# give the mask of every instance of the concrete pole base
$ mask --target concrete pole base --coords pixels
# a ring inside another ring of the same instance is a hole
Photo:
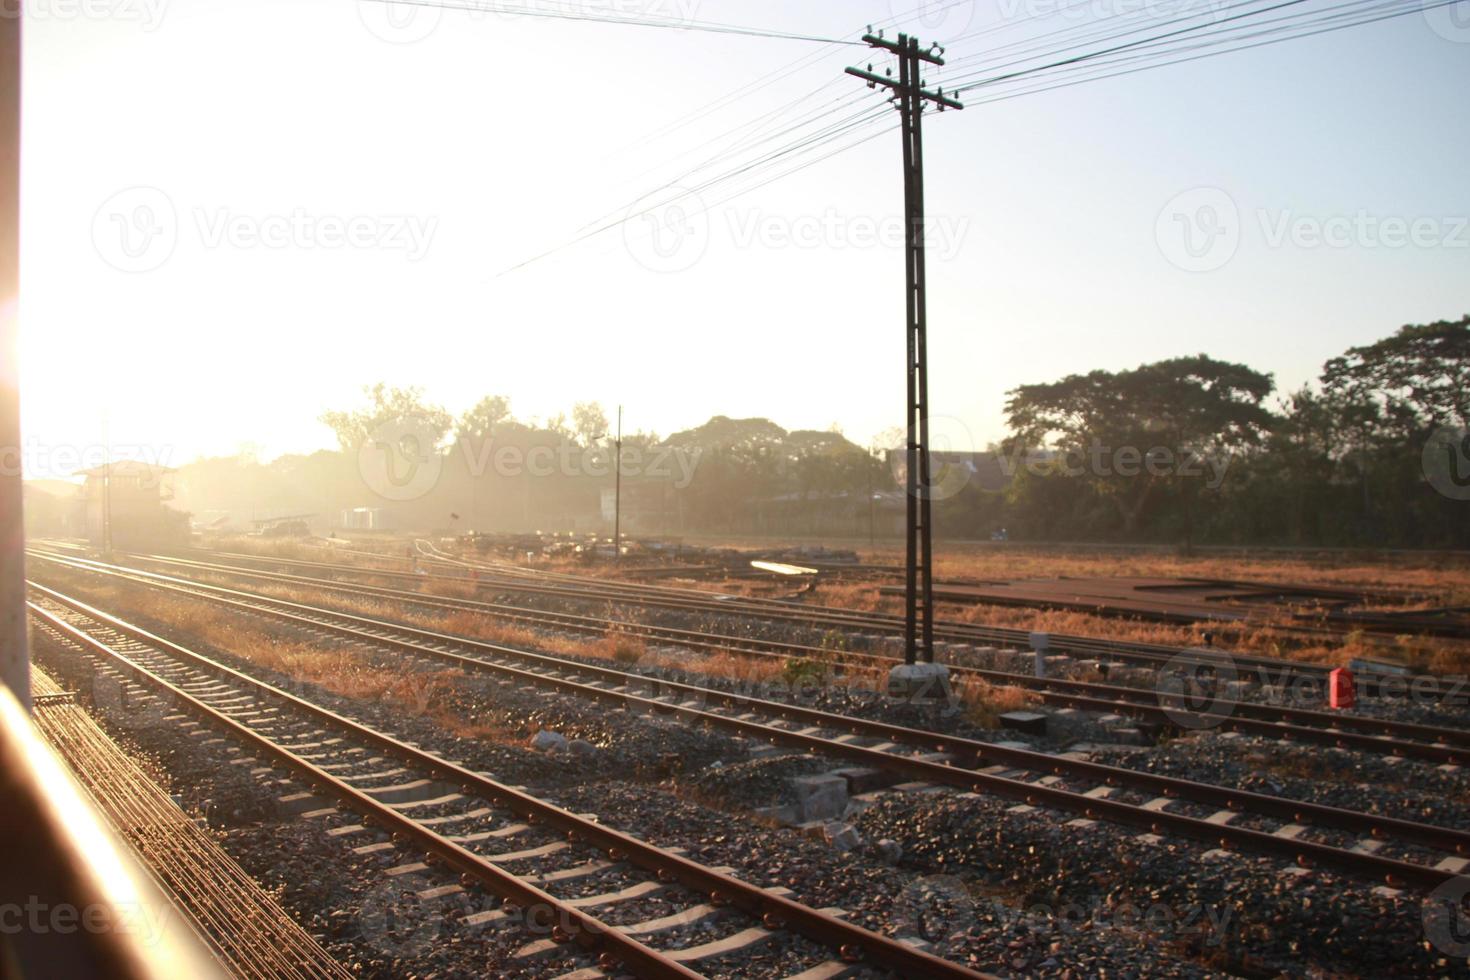
[[[906,701],[932,703],[949,701],[953,697],[948,668],[944,664],[922,662],[913,664],[900,664],[892,668],[888,676],[887,691],[889,697]]]

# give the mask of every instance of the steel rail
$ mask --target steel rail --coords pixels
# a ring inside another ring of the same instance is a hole
[[[251,750],[268,756],[305,778],[313,792],[332,795],[347,806],[405,840],[411,840],[455,870],[481,882],[493,892],[529,907],[556,909],[560,921],[573,923],[576,939],[595,952],[607,947],[646,977],[699,978],[697,974],[527,882],[379,802],[316,765],[212,707],[35,603],[27,602],[32,614],[65,637],[107,658],[155,688],[163,690],[178,703],[249,745]]]
[[[1194,710],[1184,692],[1150,691],[1092,682],[1048,678],[951,664],[951,674],[1037,690],[1045,703],[1094,711],[1124,713],[1176,726],[1182,716],[1198,720],[1198,727],[1215,727],[1222,720],[1235,730],[1271,737],[1420,758],[1443,763],[1461,764],[1470,748],[1470,731],[1290,706],[1270,706],[1218,697],[1208,697],[1210,711]],[[438,608],[486,611],[499,616],[503,607],[491,603],[296,576],[188,562],[206,573],[255,578],[353,595],[389,598]],[[757,644],[816,657],[888,666],[897,661],[877,655],[739,638],[577,617],[592,622],[602,622],[602,628],[567,626],[602,633],[609,626],[633,629],[646,636],[668,636],[672,642],[714,650],[731,650],[732,644]],[[232,590],[205,582],[89,560],[36,554],[71,567],[92,567],[99,571],[147,577],[202,588]],[[515,616],[558,625],[566,615],[511,607]],[[759,650],[737,649],[730,651],[753,656],[773,655]],[[258,600],[287,601],[241,592]]]
[[[429,644],[452,645],[493,655],[510,656],[553,670],[573,670],[627,688],[646,686],[660,697],[675,696],[698,703],[711,703],[910,746],[956,757],[962,769],[1001,764],[1034,772],[1091,779],[1100,785],[1132,787],[1169,797],[1329,828],[1368,833],[1377,838],[1396,834],[1408,843],[1434,846],[1455,854],[1470,854],[1470,832],[1401,819],[1087,761],[857,717],[634,673],[627,671],[337,611],[205,585],[200,588],[248,597],[244,600],[196,592],[161,583],[147,583],[154,587],[186,594],[251,613],[269,615],[310,630],[326,629],[354,640],[383,645],[459,667],[500,672],[501,665],[441,650]],[[423,642],[405,641],[381,635],[386,630],[419,638]],[[255,601],[304,611],[297,613],[261,608]],[[327,617],[358,624],[357,628],[312,617]]]
[[[550,612],[476,600],[390,589],[379,586],[357,585],[286,574],[232,568],[226,565],[189,561],[190,565],[248,577],[265,577],[319,588],[363,592],[445,608],[484,610],[504,617],[542,623],[565,623],[568,628],[603,633],[610,627],[701,648],[761,655],[771,650],[812,659],[839,659],[886,665],[897,663],[897,658],[853,651],[835,651],[822,647],[634,623],[566,613]],[[1347,730],[1470,747],[1470,730],[1450,728],[1293,706],[1275,706],[1224,698],[1210,698],[1220,714],[1310,724],[1333,730]],[[950,664],[953,673],[1037,689],[1051,689],[1133,702],[1139,699],[1181,701],[1183,697],[1162,691],[1147,692],[1125,686],[1047,678],[970,666]]]
[[[462,575],[429,575],[305,560],[215,552],[221,556],[270,564],[314,566],[340,573],[377,576],[421,582],[427,577],[510,591],[595,601],[620,601],[647,606],[700,611],[721,615],[763,616],[816,626],[836,626],[898,634],[902,628],[901,617],[824,606],[812,607],[781,600],[746,597],[712,598],[708,593],[585,579],[576,581],[537,580],[526,573],[515,579],[471,579]],[[1049,640],[1053,650],[1095,657],[1104,656],[1123,662],[1151,665],[1173,661],[1210,665],[1223,662],[1287,676],[1302,675],[1325,680],[1330,666],[1254,655],[1053,633]],[[977,641],[1027,646],[1031,631],[939,620],[935,625],[935,638],[970,643]],[[1419,674],[1402,678],[1403,684],[1415,683],[1425,696],[1446,696],[1440,676]],[[1367,693],[1376,693],[1380,680],[1370,676],[1359,676],[1359,687]],[[151,560],[185,562],[192,560],[159,555],[133,555]]]
[[[32,583],[45,596],[121,633],[262,694],[284,702],[301,713],[349,732],[353,737],[413,762],[436,780],[464,786],[468,793],[497,801],[532,823],[543,822],[607,853],[610,860],[629,862],[709,897],[713,904],[733,906],[759,919],[769,927],[786,928],[838,951],[844,959],[870,961],[910,977],[973,978],[984,975],[838,918],[587,819],[396,739],[151,633],[71,597]],[[35,604],[28,605],[49,623],[162,685],[199,712],[272,752],[305,774],[313,789],[329,788],[355,810],[366,812],[442,856],[448,865],[485,881],[487,886],[523,905],[556,909],[561,921],[575,923],[574,938],[594,951],[606,944],[631,966],[642,967],[650,977],[699,977],[695,972],[416,823],[201,702]]]
[[[508,577],[472,579],[466,575],[422,574],[306,560],[227,553],[214,553],[225,557],[272,564],[318,567],[340,573],[371,575],[422,582],[426,578],[437,578],[480,587],[579,598],[589,601],[624,601],[637,604],[706,611],[724,615],[759,615],[818,625],[835,625],[900,633],[902,617],[827,606],[809,606],[775,599],[733,596],[720,598],[694,590],[626,583],[599,579],[541,578],[530,572],[515,573],[493,568],[478,569],[466,563],[450,566]],[[1210,663],[1228,655],[1224,652],[1051,633],[1052,648],[1092,654],[1106,653],[1122,659],[1137,657],[1148,663],[1183,656]],[[935,638],[965,641],[981,640],[1027,645],[1030,631],[948,621],[935,622]],[[1229,654],[1236,662],[1316,675],[1326,673],[1327,667],[1282,659]],[[181,562],[193,561],[175,556],[134,554],[135,558]],[[447,559],[419,556],[446,563]]]
[[[420,553],[419,557],[455,567],[492,571],[502,575],[558,582],[566,589],[590,589],[605,592],[616,590],[625,595],[655,594],[683,597],[698,600],[707,596],[696,590],[638,583],[619,582],[518,567],[504,562],[488,563],[462,559],[445,553],[430,543],[431,554]],[[1094,638],[1059,635],[1052,638],[1058,649],[1064,649],[1063,644],[1072,643],[1113,650],[1121,660],[1126,656],[1117,652],[1120,646],[1143,656],[1173,658],[1181,654],[1197,656],[1206,661],[1222,652]],[[1319,673],[1325,676],[1328,668],[1286,659],[1231,653],[1237,662],[1299,673]],[[835,607],[817,607],[820,612],[827,615],[848,614],[860,617],[871,623],[882,623],[892,633],[902,628],[902,619],[896,615],[848,610]],[[958,636],[967,631],[1016,634],[1013,639],[1000,642],[1025,642],[1026,632],[1002,627],[988,627],[952,620],[935,626],[952,631]],[[762,597],[730,597],[734,602],[762,609],[807,610],[811,608],[778,598]]]
[[[1136,805],[913,757],[894,754],[652,698],[466,657],[395,639],[365,634],[365,638],[465,666],[481,665],[533,685],[547,686],[585,697],[659,713],[672,714],[692,722],[814,752],[825,752],[921,780],[1022,800],[1030,805],[1048,805],[1161,833],[1166,830],[1224,847],[1237,846],[1291,860],[1304,867],[1320,865],[1381,881],[1391,886],[1409,886],[1431,889],[1457,876],[1448,870],[1312,842]],[[62,603],[92,615],[91,607],[70,598]],[[138,631],[149,642],[166,642]],[[445,642],[461,642],[455,637],[443,636]],[[43,594],[60,595],[42,587]],[[138,630],[130,625],[121,632]],[[219,664],[221,670],[237,673]]]

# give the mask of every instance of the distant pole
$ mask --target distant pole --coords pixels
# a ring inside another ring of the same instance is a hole
[[[23,491],[21,468],[17,355],[19,288],[19,194],[21,64],[21,16],[0,16],[0,118],[0,684],[10,689],[24,708],[30,705],[30,671],[26,632]]]
[[[871,446],[866,462],[868,493],[868,505],[870,552],[876,549],[875,530],[875,489],[873,479],[874,454]]]
[[[102,545],[105,556],[110,560],[113,549],[111,470],[112,466],[110,436],[110,422],[104,414],[103,425],[103,435],[105,455],[103,465],[102,535]]]
[[[906,405],[906,525],[905,663],[933,662],[932,541],[926,335],[927,327],[923,175],[921,122],[926,103],[933,102],[940,108],[963,109],[962,104],[939,91],[924,90],[920,64],[944,65],[937,44],[921,51],[918,39],[900,33],[896,42],[870,33],[862,39],[871,46],[899,56],[899,79],[873,73],[871,64],[866,71],[848,67],[847,73],[863,79],[873,88],[881,85],[894,91],[901,112],[906,223],[905,265],[906,289],[907,400]]]
[[[614,546],[614,560],[620,559],[620,501],[621,479],[621,458],[622,438],[621,434],[623,407],[619,404],[617,412],[617,431],[615,443],[616,452],[614,460],[615,482],[615,523]]]

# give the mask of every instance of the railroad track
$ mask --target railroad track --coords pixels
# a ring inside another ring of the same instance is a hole
[[[207,724],[248,753],[233,762],[284,768],[303,789],[284,797],[322,825],[327,836],[364,841],[353,849],[358,855],[379,855],[387,878],[419,877],[425,900],[479,890],[498,899],[462,920],[461,928],[520,928],[532,934],[511,956],[518,960],[548,959],[563,978],[583,980],[621,971],[648,978],[693,978],[701,961],[735,956],[784,936],[788,955],[808,962],[777,975],[816,980],[863,968],[870,975],[957,978],[982,975],[842,919],[840,910],[818,910],[685,856],[629,836],[326,709],[62,594],[39,588],[29,606],[33,621],[50,639],[81,651],[160,702],[161,721]],[[655,893],[679,903],[680,912],[637,923],[609,916]],[[693,947],[666,945],[674,927],[708,922],[711,936]],[[605,891],[568,898],[565,888],[594,878]]]
[[[500,563],[480,564],[448,556],[420,555],[421,561],[435,561],[458,574],[422,574],[354,565],[212,551],[216,558],[293,568],[307,568],[334,575],[352,575],[391,579],[421,586],[427,579],[469,584],[483,592],[506,592],[601,604],[613,603],[730,618],[743,617],[816,629],[899,637],[903,630],[902,617],[776,599],[730,596],[664,586],[622,583],[519,568]],[[1055,633],[1048,635],[1051,651],[1107,662],[1157,668],[1162,665],[1197,664],[1204,666],[1227,664],[1232,671],[1258,673],[1280,684],[1301,676],[1324,682],[1330,666],[1203,648],[1188,648]],[[937,641],[964,644],[997,644],[1028,649],[1031,631],[939,620],[933,632]],[[1390,690],[1412,685],[1421,697],[1465,697],[1465,684],[1426,674],[1387,681]],[[198,560],[164,555],[132,555],[136,559],[187,564]],[[1371,676],[1359,676],[1359,689],[1370,696],[1378,693],[1379,681]]]
[[[213,586],[199,586],[195,595],[245,615],[265,616],[321,637],[381,648],[470,671],[487,672],[513,682],[546,688],[634,711],[662,714],[748,738],[824,754],[903,779],[1014,799],[1025,808],[1047,807],[1086,820],[1107,820],[1159,834],[1174,833],[1220,846],[1273,855],[1306,867],[1321,865],[1398,887],[1434,888],[1470,868],[1470,832],[1109,766],[1077,758],[1018,749],[686,684],[648,678],[629,672]],[[38,585],[39,593],[76,608],[75,602]],[[188,592],[185,587],[141,579],[155,587]]]
[[[116,743],[68,692],[42,671],[32,667],[33,719],[36,729],[66,765],[117,834],[124,839],[195,932],[205,941],[228,975],[236,980],[353,980],[353,975],[313,938],[227,854],[209,830],[196,824]]]
[[[1174,691],[1164,685],[1152,690],[952,665],[952,676],[1028,688],[1047,704],[1089,711],[1127,715],[1155,724],[1189,728],[1220,727],[1249,734],[1408,757],[1446,764],[1460,764],[1470,758],[1470,731],[1334,711],[1257,703],[1215,696],[1196,698],[1192,692]],[[514,621],[598,635],[614,629],[694,649],[733,652],[749,657],[832,659],[834,652],[814,647],[623,622],[389,589],[191,562],[196,571],[217,576],[231,576],[344,594],[350,597],[410,603],[424,608],[480,612]],[[161,585],[223,589],[193,580],[83,559],[37,554],[41,558],[103,573],[137,575]],[[845,651],[836,657],[843,663],[884,668],[893,665],[894,659]],[[278,602],[258,593],[237,593],[252,601]]]

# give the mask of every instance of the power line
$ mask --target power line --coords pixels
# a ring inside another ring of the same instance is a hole
[[[623,25],[810,42],[833,45],[860,44],[856,41],[835,39],[799,33],[766,30],[746,26],[677,18],[654,18],[615,13],[590,15],[587,11],[545,4],[545,0],[535,0],[527,5],[512,2],[498,3],[493,0],[372,0],[387,5],[417,6],[476,12],[511,14],[521,16]]]
[[[865,98],[872,98],[866,93],[852,93],[830,106],[825,106],[803,117],[800,121],[790,124],[785,128],[760,139],[754,139],[757,133],[753,133],[744,140],[729,147],[653,189],[643,194],[619,208],[615,208],[583,226],[584,228],[600,221],[667,188],[677,186],[694,175],[710,168],[723,160],[732,159],[744,153],[797,131],[813,122],[823,119]],[[828,127],[853,118],[849,116],[837,123],[829,123]]]
[[[730,92],[683,115],[625,147],[624,151],[642,146],[672,134],[712,111],[731,105],[837,52],[819,51],[811,52],[784,66],[741,85]],[[904,13],[874,23],[880,27],[887,27],[913,15],[930,12],[930,3],[923,3]],[[862,31],[853,31],[832,42],[833,46],[858,44]],[[942,11],[957,6],[973,3],[973,0],[949,0],[938,9]],[[827,84],[836,84],[835,80]]]
[[[1260,0],[1242,0],[1222,9],[1240,12],[1219,19],[1220,10],[1203,11],[1126,28],[1098,22],[1052,32],[1047,37],[1085,31],[1093,40],[1114,41],[1142,31],[1174,26],[1208,15],[1216,19],[1090,51],[1075,52],[1075,44],[1014,61],[966,71],[945,85],[953,92],[980,92],[969,104],[976,106],[1058,89],[1375,22],[1456,3],[1450,0],[1421,4],[1418,0],[1357,0],[1325,9],[1298,11],[1275,18],[1263,17],[1310,1],[1289,0],[1253,7]],[[738,187],[731,194],[703,207],[705,211],[877,138],[891,126],[837,146],[818,156],[813,155],[866,128],[885,113],[881,107],[867,107],[806,132],[802,130],[851,104],[850,99],[806,113],[771,134],[761,136],[761,131],[827,88],[823,86],[796,101],[761,115],[703,143],[700,147],[743,133],[734,143],[636,200],[620,218],[614,209],[587,225],[570,240],[507,269],[502,276],[652,212],[726,185]],[[774,148],[687,188],[679,182],[787,136],[793,137]],[[1016,66],[1039,57],[1054,60],[995,75],[996,69]],[[1001,47],[1033,44],[1042,38],[1031,38]],[[637,206],[666,192],[672,195],[642,207]],[[975,59],[971,56],[952,61],[951,66]]]
[[[1093,81],[1134,74],[1139,72],[1186,63],[1220,55],[1267,46],[1295,39],[1314,36],[1447,6],[1452,6],[1460,0],[1438,0],[1438,2],[1421,5],[1413,2],[1410,8],[1352,22],[1319,28],[1283,36],[1271,37],[1251,43],[1163,61],[1155,60],[1136,67],[1114,71],[1104,71],[1094,75],[1010,92],[1005,92],[986,98],[973,99],[967,104],[976,106],[1005,101],[1023,96],[1058,90]],[[1192,47],[1206,47],[1227,42],[1217,41],[1201,43]],[[1139,55],[1138,59],[1157,58],[1157,55]]]
[[[1254,19],[1307,1],[1288,0],[1217,20],[1122,43],[1104,49],[1059,57],[1067,48],[1045,55],[1058,60],[998,74],[995,70],[1022,64],[1036,56],[991,66],[983,70],[972,70],[950,81],[957,89],[972,93],[983,88],[1001,89],[997,96],[971,101],[977,105],[1009,98],[1183,62],[1385,20],[1455,2],[1443,0],[1430,4],[1396,0],[1359,0],[1329,8],[1299,11],[1277,18],[1258,20]],[[1146,62],[1123,71],[1107,71],[1055,84],[1003,91],[1016,82],[1056,78],[1081,69],[1106,68],[1138,61]],[[1253,44],[1242,44],[1181,59],[1171,56],[1255,38],[1265,38]],[[1110,41],[1141,30],[1178,23],[1200,15],[1192,15],[1161,24],[1142,25],[1107,36]],[[1248,2],[1223,9],[1248,6]]]
[[[734,191],[727,195],[705,204],[698,213],[703,214],[787,177],[806,170],[836,156],[873,141],[900,128],[897,122],[873,131],[864,133],[861,137],[827,152],[775,173],[764,179]],[[629,215],[626,220],[631,220],[658,208],[654,207],[644,211]],[[774,171],[778,168],[772,167],[767,169]],[[835,138],[826,142],[836,142]]]
[[[1207,5],[1203,10],[1161,22],[1154,20],[1115,34],[1109,34],[1117,24],[1138,20],[1133,13],[1116,14],[1085,23],[1073,25],[989,47],[985,51],[959,57],[949,62],[951,70],[963,65],[967,71],[982,64],[994,61],[1003,51],[1020,54],[1035,53],[1037,57],[1054,57],[1080,44],[1101,41],[1146,29],[1154,29],[1174,23],[1180,23],[1203,16],[1215,16],[1221,11]],[[1037,43],[1069,35],[1068,43],[1057,47]],[[997,30],[1020,25],[1001,25]],[[1051,53],[1047,56],[1040,53],[1049,49]],[[990,65],[992,69],[1005,65]],[[1088,0],[1077,0],[1078,5]],[[1258,0],[1246,0],[1247,4]]]
[[[1022,76],[1095,59],[1157,41],[1180,36],[1209,27],[1251,16],[1301,4],[1309,0],[1283,0],[1260,10],[1242,12],[1212,23],[1180,28],[1176,30],[1094,51],[1069,56],[1048,64],[986,79],[976,85],[993,84]],[[1180,21],[1174,20],[1158,26],[1168,26]],[[1135,33],[1137,29],[1124,33]]]
[[[836,52],[826,51],[817,51],[809,53],[781,68],[744,84],[728,93],[685,114],[646,135],[624,149],[633,149],[664,138],[682,129],[711,112],[729,106],[767,87]],[[827,84],[836,84],[835,79]]]
[[[634,219],[680,202],[737,179],[774,169],[772,165],[792,157],[810,153],[821,147],[828,145],[886,115],[886,107],[877,106],[791,142],[756,159],[739,165],[690,188],[677,187],[667,184],[646,195],[640,201],[666,190],[673,192],[671,196],[635,210],[631,208],[620,217],[612,218],[557,245],[504,270],[499,275],[504,276],[621,226]],[[720,204],[771,182],[766,180],[721,199]],[[815,163],[867,141],[860,140],[808,163]],[[806,167],[795,167],[779,176],[786,176]]]
[[[657,164],[644,169],[630,179],[641,178],[664,168],[678,160],[732,137],[739,137],[720,153],[731,154],[738,152],[744,144],[759,135],[763,130],[808,101],[839,84],[834,77],[803,96],[786,104],[757,115],[727,130],[723,131],[679,152]],[[830,107],[829,111],[842,107],[848,100],[840,100],[837,106]]]

